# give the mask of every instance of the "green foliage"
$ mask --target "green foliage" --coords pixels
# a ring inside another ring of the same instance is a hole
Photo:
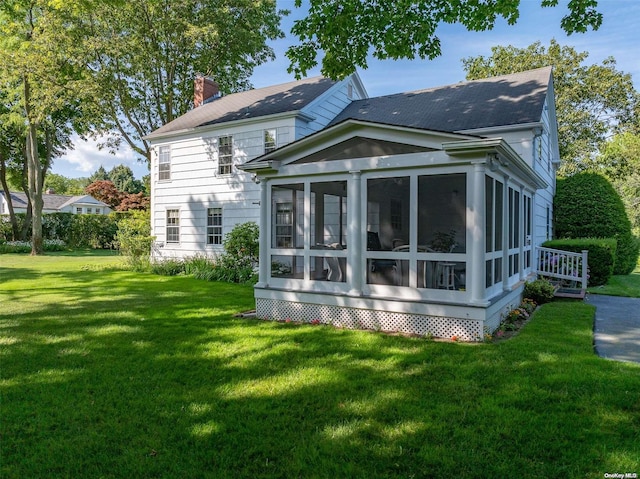
[[[523,297],[524,299],[533,301],[535,303],[541,305],[550,302],[554,299],[555,287],[547,279],[538,279],[526,283],[524,288]]]
[[[112,248],[118,226],[115,215],[102,215],[82,214],[80,215],[74,215],[74,220],[72,224],[71,233],[69,244],[76,247],[88,247],[100,249],[105,248]]]
[[[121,254],[125,256],[127,264],[135,271],[144,271],[149,269],[151,248],[155,237],[151,236],[150,215],[148,211],[137,210],[127,214],[119,221],[116,236],[116,242]]]
[[[624,132],[615,136],[606,143],[600,154],[596,159],[593,169],[601,170],[605,176],[609,179],[621,198],[632,226],[632,231],[636,237],[640,237],[640,134],[629,132]]]
[[[104,128],[110,133],[105,143],[111,149],[124,140],[131,146],[136,153],[149,160],[149,145],[142,137],[190,110],[193,103],[193,81],[198,71],[215,77],[223,92],[242,91],[250,86],[249,80],[255,67],[273,58],[273,50],[266,42],[284,36],[279,27],[281,13],[277,10],[275,1],[204,2],[197,0],[158,3],[154,0],[142,0],[135,2],[94,2],[91,19],[93,33],[85,57],[91,64],[95,73],[93,80],[100,89],[99,115],[105,122]]]
[[[319,52],[323,52],[322,74],[338,80],[356,71],[357,67],[367,69],[367,58],[371,50],[373,57],[378,59],[427,58],[432,59],[441,55],[441,42],[436,32],[439,25],[445,23],[459,23],[471,31],[491,30],[500,16],[513,26],[519,17],[519,1],[479,2],[475,0],[462,0],[455,2],[444,2],[432,0],[405,2],[394,0],[364,1],[360,0],[343,0],[337,6],[335,0],[310,0],[309,11],[306,18],[295,21],[291,32],[300,38],[296,45],[288,48],[286,55],[292,63],[288,70],[300,78],[317,65]],[[573,1],[569,3],[570,13],[562,19],[561,26],[566,32],[585,31],[589,28],[598,29],[602,21],[602,15],[596,11],[591,1]],[[542,6],[557,6],[556,0],[542,0]],[[296,7],[302,6],[301,0],[296,0]]]
[[[215,262],[212,258],[205,254],[198,254],[184,260],[184,266],[185,274],[190,275],[197,279],[212,281],[215,276],[215,269],[216,267]]]
[[[548,241],[542,244],[545,247],[567,251],[576,252],[588,251],[588,286],[605,285],[613,273],[613,268],[615,260],[617,243],[615,239],[609,239],[579,238],[577,239],[561,239]]]
[[[65,213],[50,213],[42,215],[42,221],[43,239],[48,240],[60,240],[71,247],[80,248],[88,247],[93,248],[112,248],[117,228],[118,216],[113,214],[105,215],[92,215]],[[11,236],[11,225],[7,216],[0,216],[0,239],[8,240]],[[16,218],[21,229],[27,217],[24,213],[17,213]]]
[[[558,174],[563,177],[593,167],[591,159],[615,129],[634,125],[634,110],[638,105],[638,96],[635,90],[631,75],[616,70],[616,61],[611,57],[606,59],[599,65],[582,65],[588,57],[588,52],[577,52],[573,47],[562,46],[552,39],[548,48],[537,42],[525,48],[509,46],[494,46],[491,55],[465,58],[463,62],[469,80],[513,73],[553,65],[553,71],[559,146],[561,162]]]
[[[554,216],[555,234],[557,238],[614,238],[617,242],[617,247],[613,274],[628,274],[635,268],[640,248],[638,241],[632,234],[630,222],[626,215],[624,206],[620,198],[611,185],[603,176],[592,173],[581,173],[567,178],[558,180],[556,195],[554,201]]]
[[[178,258],[168,258],[161,261],[151,262],[150,269],[152,273],[165,276],[174,276],[186,273],[185,272],[185,262]]]
[[[74,216],[79,216],[71,213],[62,212],[60,213],[54,213],[44,214],[42,220],[43,237],[46,239],[60,239],[72,245],[76,241],[82,241],[81,237],[74,239],[72,234],[73,224],[78,219]],[[22,214],[21,217],[24,222],[25,216],[26,215]]]
[[[140,180],[136,180],[132,171],[131,168],[123,164],[115,166],[109,171],[108,178],[115,186],[120,191],[126,193],[139,193],[145,191],[145,186]]]
[[[0,254],[5,253],[31,253],[32,246],[30,242],[20,241],[8,241],[0,240]],[[66,248],[66,244],[61,240],[47,240],[45,239],[43,243],[43,249],[47,252],[64,251]]]
[[[249,222],[236,225],[225,237],[223,242],[224,252],[217,260],[214,275],[216,280],[240,283],[255,282],[256,278],[256,273],[259,255],[259,230],[257,224],[253,222]]]

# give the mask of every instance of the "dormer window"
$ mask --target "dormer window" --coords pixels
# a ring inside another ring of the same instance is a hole
[[[265,129],[264,132],[264,152],[265,154],[275,150],[277,147],[277,143],[276,139],[277,129]]]

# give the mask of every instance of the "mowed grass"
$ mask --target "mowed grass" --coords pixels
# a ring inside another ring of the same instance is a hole
[[[1,255],[0,260],[0,478],[370,478],[452,477],[603,478],[605,473],[640,472],[640,365],[603,360],[592,353],[593,307],[577,302],[559,302],[543,306],[515,338],[494,344],[447,343],[367,332],[233,318],[233,313],[253,308],[252,287],[200,281],[185,277],[163,277],[118,270],[118,257]]]
[[[588,293],[628,297],[640,297],[640,261],[634,271],[628,275],[615,275],[610,278],[606,285],[592,287],[588,288]]]

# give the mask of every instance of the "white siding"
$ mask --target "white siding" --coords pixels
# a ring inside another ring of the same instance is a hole
[[[350,76],[338,84],[319,97],[301,111],[315,119],[308,123],[298,119],[296,126],[296,140],[320,130],[327,126],[341,111],[355,99],[359,99],[362,94],[359,89],[354,86],[354,80]],[[352,84],[352,94],[351,98],[348,97],[349,85]]]
[[[186,135],[168,140],[156,140],[153,145],[151,176],[152,190],[152,233],[163,247],[158,250],[162,256],[185,257],[204,252],[222,252],[222,246],[206,245],[206,210],[210,207],[223,207],[223,235],[229,233],[235,225],[249,221],[259,222],[260,187],[252,181],[251,175],[236,169],[229,175],[218,175],[218,137],[233,135],[234,165],[239,165],[264,153],[264,129],[276,129],[277,148],[323,128],[354,99],[358,99],[366,94],[358,87],[353,78],[349,77],[331,88],[308,105],[302,111],[305,117],[315,118],[311,121],[304,121],[294,117],[236,122],[230,125],[221,124],[208,130]],[[165,226],[167,209],[180,209],[180,243],[166,245]],[[171,145],[171,180],[158,182],[157,146]],[[352,99],[348,98],[348,83],[352,83]]]

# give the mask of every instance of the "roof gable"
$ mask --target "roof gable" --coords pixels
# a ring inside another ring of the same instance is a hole
[[[318,76],[301,80],[263,88],[255,89],[223,96],[190,111],[156,130],[145,138],[152,139],[166,135],[205,126],[289,112],[298,112],[337,83],[327,78]]]
[[[292,162],[294,164],[308,163],[322,161],[330,161],[357,158],[403,154],[430,151],[435,150],[428,147],[364,137],[360,136],[356,136],[333,145]]]
[[[551,66],[535,70],[417,91],[354,101],[330,123],[334,124],[351,119],[429,130],[456,132],[485,128],[532,123],[540,121],[551,78]]]

